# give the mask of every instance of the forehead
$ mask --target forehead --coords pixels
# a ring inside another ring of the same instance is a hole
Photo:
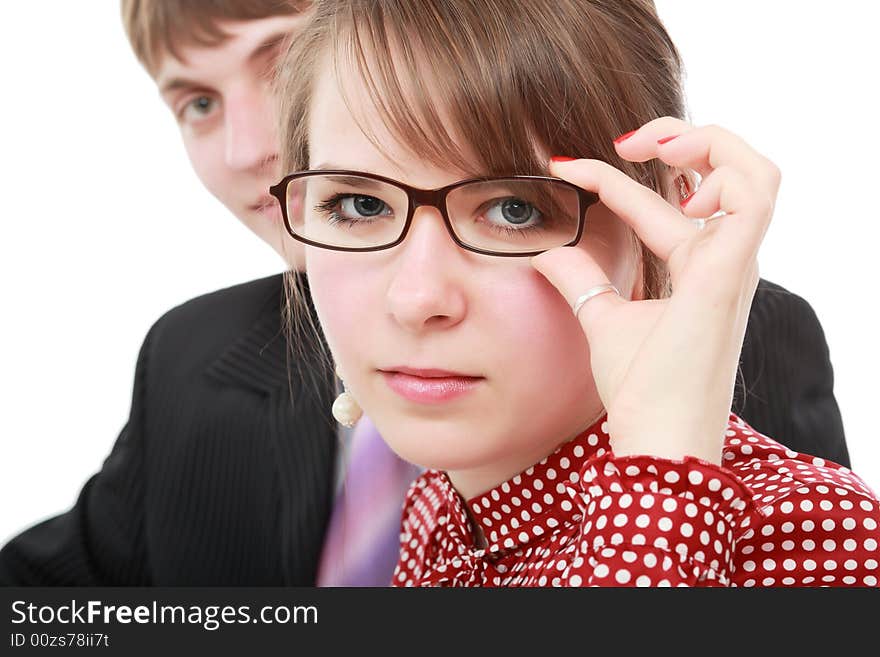
[[[161,59],[156,74],[157,83],[161,89],[172,79],[179,78],[218,79],[232,72],[246,67],[265,50],[269,49],[298,32],[308,18],[306,13],[243,21],[218,21],[217,26],[229,36],[216,45],[203,45],[195,43],[182,43],[176,46],[178,57],[166,52]]]
[[[409,144],[387,125],[385,114],[378,109],[385,99],[377,98],[354,67],[341,60],[335,70],[330,55],[323,55],[316,70],[308,117],[308,134],[309,168],[331,168],[326,165],[332,163],[332,167],[376,173],[419,187],[432,188],[475,176],[475,171],[460,168],[449,163],[442,166],[428,161],[420,152],[417,144]],[[450,139],[449,150],[455,149],[472,161],[476,161],[472,149],[450,125],[446,112],[438,106],[438,114],[446,126]],[[430,95],[433,83],[426,77],[420,81]]]

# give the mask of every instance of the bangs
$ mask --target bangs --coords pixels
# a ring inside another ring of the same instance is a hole
[[[527,40],[535,38],[535,28],[513,29],[520,21],[489,13],[493,6],[481,6],[479,16],[468,17],[461,14],[474,9],[472,3],[395,3],[394,12],[383,12],[383,2],[350,2],[335,17],[328,51],[338,81],[344,80],[343,69],[354,72],[368,100],[386,129],[416,156],[440,168],[457,170],[469,177],[499,176],[516,174],[547,175],[548,135],[531,118],[536,115],[552,115],[550,108],[540,106],[544,94],[535,93],[529,80],[535,78],[534,53]],[[339,89],[353,118],[365,108],[355,107],[348,89]],[[357,122],[368,139],[387,157],[387,152],[365,124]],[[493,23],[492,34],[480,29],[484,22]]]

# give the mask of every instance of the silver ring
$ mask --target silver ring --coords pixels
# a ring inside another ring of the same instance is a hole
[[[577,316],[580,310],[585,303],[594,297],[607,292],[613,292],[620,297],[620,293],[614,285],[610,284],[601,284],[593,287],[577,298],[572,307],[574,315]]]

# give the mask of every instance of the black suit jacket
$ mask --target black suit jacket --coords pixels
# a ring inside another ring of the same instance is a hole
[[[311,586],[314,582],[321,545],[332,502],[337,429],[329,413],[334,394],[333,381],[307,377],[319,366],[314,349],[292,365],[281,322],[282,276],[277,275],[199,297],[168,312],[150,329],[138,357],[130,417],[100,471],[87,480],[71,510],[28,528],[0,549],[0,585],[146,585]],[[839,412],[832,391],[832,373],[823,332],[809,304],[774,284],[760,282],[747,331],[734,410],[756,428],[795,449],[850,465]]]

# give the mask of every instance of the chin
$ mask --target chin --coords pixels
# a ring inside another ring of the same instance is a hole
[[[491,445],[498,442],[490,439],[495,432],[486,426],[485,418],[474,418],[469,420],[446,417],[429,418],[387,414],[382,417],[372,418],[380,433],[392,449],[402,458],[423,467],[440,470],[453,470],[472,468],[498,457]]]

